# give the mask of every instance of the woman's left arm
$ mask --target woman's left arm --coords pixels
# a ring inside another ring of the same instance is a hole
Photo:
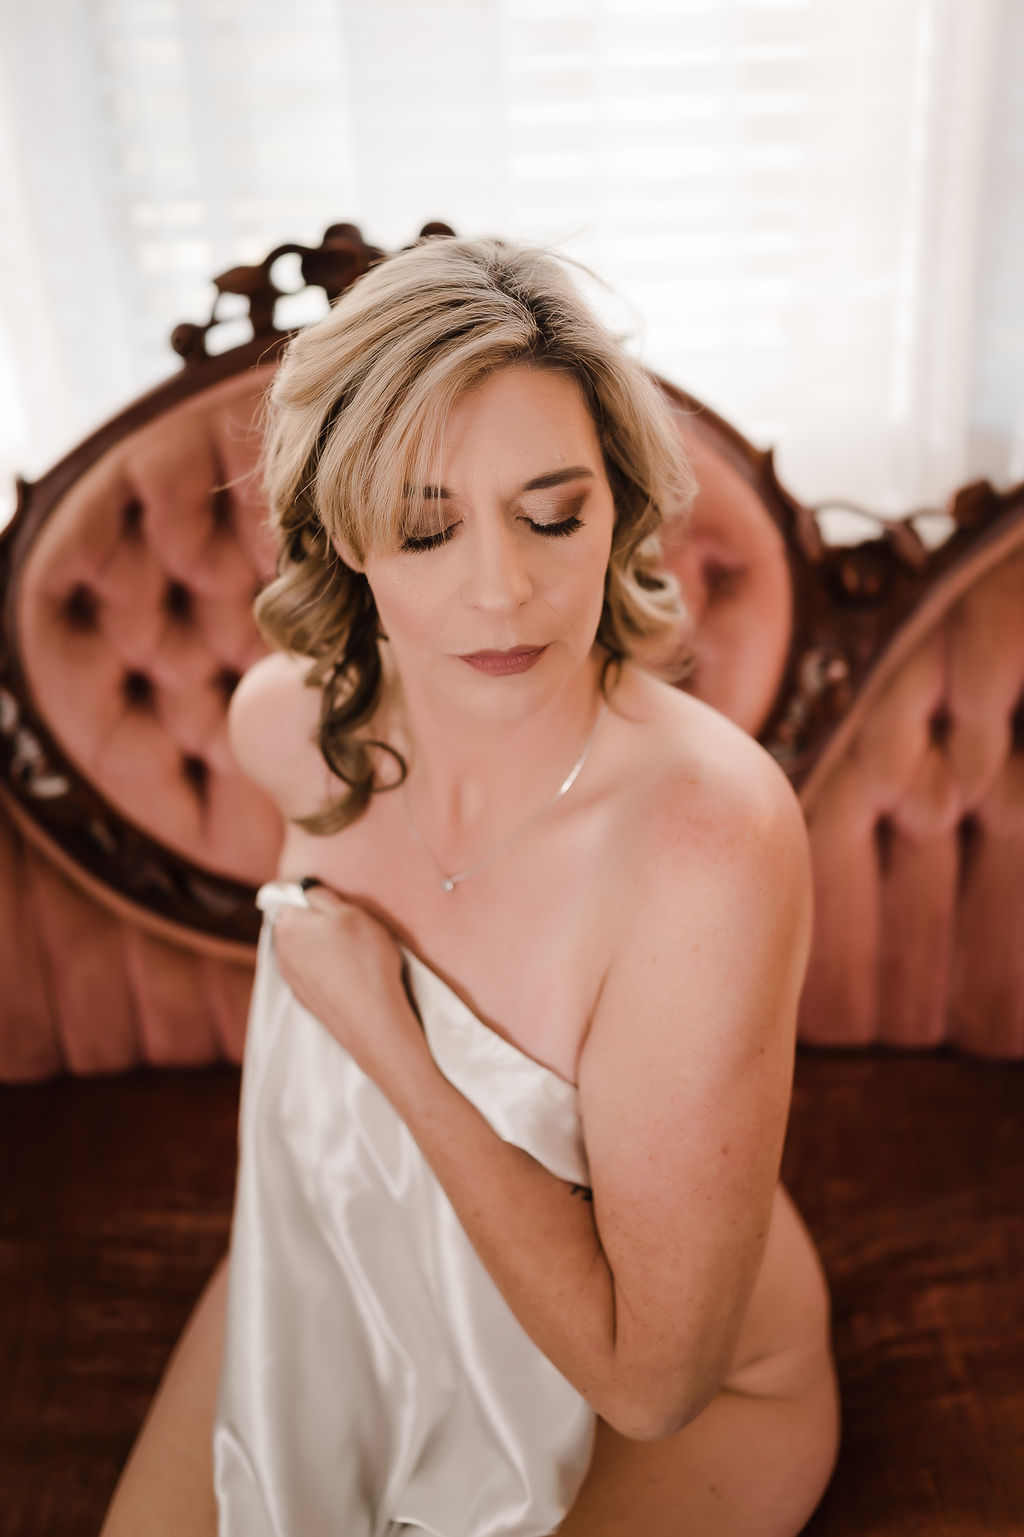
[[[708,1404],[726,1375],[765,1246],[790,1102],[796,1009],[810,941],[810,871],[803,815],[788,784],[773,766],[755,797],[739,797],[727,822],[695,818],[688,797],[678,794],[659,819],[659,837],[637,858],[635,899],[609,966],[580,1061],[579,1100],[592,1183],[592,1200],[503,1139],[436,1067],[401,983],[400,953],[387,929],[360,908],[318,888],[309,894],[316,915],[284,911],[277,921],[278,964],[299,998],[328,1027],[391,1100],[444,1189],[471,1242],[526,1332],[600,1415],[627,1437],[652,1440],[682,1427]]]

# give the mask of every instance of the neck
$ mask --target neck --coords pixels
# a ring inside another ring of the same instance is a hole
[[[599,684],[604,653],[596,647],[582,669],[541,709],[515,720],[488,720],[468,715],[449,699],[427,698],[422,691],[404,688],[396,669],[385,656],[387,737],[403,753],[409,769],[403,794],[418,831],[438,858],[457,868],[515,829],[553,797],[582,752],[602,702]]]

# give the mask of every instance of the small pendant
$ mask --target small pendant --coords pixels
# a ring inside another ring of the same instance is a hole
[[[455,889],[455,881],[445,877],[442,881],[442,889],[449,892]]]

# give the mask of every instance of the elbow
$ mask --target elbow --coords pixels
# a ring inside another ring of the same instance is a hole
[[[661,1417],[639,1415],[624,1419],[612,1427],[624,1438],[639,1442],[650,1442],[666,1439],[675,1433],[678,1427],[674,1421],[668,1421]]]
[[[680,1390],[677,1383],[660,1392],[649,1382],[636,1390],[625,1403],[620,1401],[612,1411],[605,1409],[598,1410],[612,1428],[627,1439],[638,1441],[656,1441],[669,1438],[688,1426],[713,1400],[722,1385],[718,1378],[701,1390],[695,1385],[689,1390]]]
[[[602,1415],[617,1433],[629,1440],[645,1442],[666,1439],[682,1429],[689,1421],[689,1416],[683,1412],[666,1411],[651,1402],[643,1402],[620,1407],[613,1415],[606,1412]]]
[[[671,1403],[660,1403],[654,1394],[648,1393],[615,1406],[614,1410],[606,1409],[600,1411],[612,1428],[627,1439],[637,1441],[655,1441],[668,1438],[683,1428],[693,1417],[687,1406],[681,1406],[677,1400]]]

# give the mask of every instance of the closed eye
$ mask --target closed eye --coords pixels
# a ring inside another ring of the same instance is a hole
[[[405,536],[401,547],[403,551],[412,552],[434,549],[447,542],[452,538],[459,524],[454,524],[445,529],[429,535],[413,536]],[[565,537],[573,533],[582,526],[582,519],[574,514],[568,518],[556,523],[541,524],[530,520],[525,520],[533,531],[545,537]]]
[[[432,549],[444,543],[448,542],[454,533],[457,525],[453,525],[432,535],[414,536],[407,536],[403,539],[401,547],[402,551],[411,552]]]

